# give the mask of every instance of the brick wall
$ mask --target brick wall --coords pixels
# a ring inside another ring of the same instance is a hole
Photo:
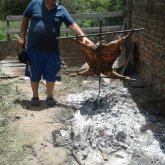
[[[67,39],[65,40],[60,40],[60,44],[59,45],[61,54],[61,58],[64,63],[69,66],[77,66],[81,67],[85,62],[85,59],[82,50],[79,46],[77,42],[75,40],[71,39]],[[0,60],[4,60],[9,56],[13,57],[17,57],[17,42],[15,41],[3,41],[5,42],[0,42]]]
[[[61,54],[61,58],[64,63],[69,66],[74,66],[81,67],[85,62],[85,60],[82,50],[78,44],[76,40],[70,39],[62,39],[64,40],[60,40],[60,44],[59,45]]]
[[[163,0],[133,0],[132,9],[132,26],[135,28],[145,27],[145,30],[141,32],[135,32],[132,38],[135,42],[136,44],[135,57],[135,61],[137,70],[145,81],[153,85],[157,92],[161,94],[163,96],[165,96],[165,1]]]

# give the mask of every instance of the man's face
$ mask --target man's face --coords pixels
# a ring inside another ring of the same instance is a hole
[[[58,0],[48,0],[51,1],[53,3],[54,3]]]
[[[53,4],[51,3],[56,3],[57,0],[46,0],[47,2]]]
[[[45,0],[47,4],[48,4],[53,7],[54,5],[55,7],[55,5],[57,1],[58,0]]]

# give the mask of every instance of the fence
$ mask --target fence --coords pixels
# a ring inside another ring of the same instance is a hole
[[[90,20],[93,24],[94,20],[96,25],[98,21],[99,23],[99,19],[102,19],[104,23],[105,21],[103,28],[102,26],[102,31],[104,32],[117,30],[121,29],[121,26],[119,25],[106,25],[106,22],[109,22],[109,24],[111,23],[110,21],[106,21],[106,19],[115,18],[119,18],[119,22],[118,20],[117,22],[121,23],[122,15],[123,17],[123,12],[121,11],[116,11],[112,12],[99,13],[81,14],[72,14],[72,16],[76,21],[85,33],[95,33],[99,31],[99,26],[87,27],[81,27],[84,25],[80,22]],[[10,15],[6,17],[7,29],[6,28],[7,36],[8,41],[13,39],[14,34],[15,35],[18,35],[19,31],[20,23],[22,19],[22,15]],[[62,26],[61,30],[61,34],[66,34],[70,33],[70,30],[64,26]],[[18,27],[13,27],[12,25],[14,21],[17,26]]]
[[[85,33],[98,33],[99,31],[99,21],[101,18],[103,22],[102,31],[102,32],[106,32],[118,30],[121,30],[121,24],[123,16],[123,11],[115,11],[113,12],[98,13],[82,14],[72,14],[72,16],[75,20],[77,23]],[[79,66],[85,62],[85,60],[82,51],[74,40],[60,40],[60,45],[59,43],[61,54],[62,59],[66,64],[67,65],[74,65]],[[7,37],[8,41],[9,41],[13,40],[14,36],[19,34],[19,27],[22,19],[22,15],[10,15],[6,17],[7,27]],[[61,35],[68,35],[71,33],[70,29],[66,28],[63,24],[61,30]],[[87,21],[94,25],[91,27],[83,27],[85,21]]]

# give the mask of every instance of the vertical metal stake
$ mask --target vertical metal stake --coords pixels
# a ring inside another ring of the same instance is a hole
[[[99,45],[100,49],[99,50],[99,55],[98,53],[99,57],[99,92],[97,98],[97,100],[100,94],[101,88],[101,51],[102,53],[101,48],[102,34],[102,19],[100,19],[100,23],[99,34]]]

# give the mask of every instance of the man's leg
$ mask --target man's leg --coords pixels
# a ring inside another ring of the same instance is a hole
[[[31,81],[31,86],[33,94],[33,96],[31,100],[31,104],[34,106],[39,106],[40,104],[38,92],[39,85],[39,81],[37,82],[35,82]]]
[[[56,102],[53,97],[54,88],[55,82],[56,80],[60,80],[61,78],[59,74],[61,64],[61,60],[59,54],[59,52],[52,52],[54,53],[49,53],[45,54],[44,68],[43,73],[43,79],[47,80],[46,81],[47,93],[47,97],[46,102],[49,107],[55,106]]]
[[[33,94],[33,98],[38,98],[39,97],[38,92],[39,85],[39,81],[35,82],[31,81],[31,86]]]
[[[47,97],[46,101],[48,106],[51,107],[55,106],[56,104],[56,102],[53,97],[54,88],[55,82],[46,81],[47,93]]]
[[[46,81],[47,93],[47,98],[53,97],[54,86],[55,82]]]

